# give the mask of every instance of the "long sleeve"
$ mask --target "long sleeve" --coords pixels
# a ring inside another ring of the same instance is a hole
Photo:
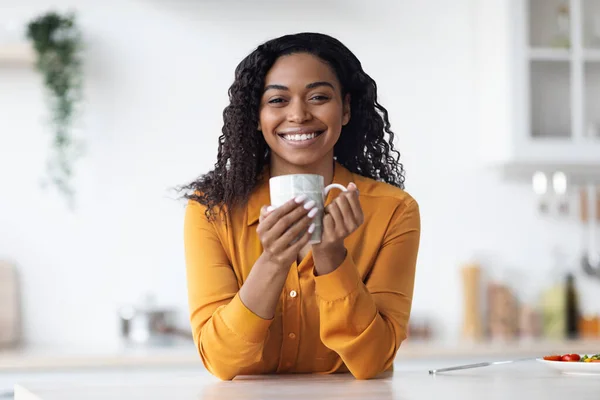
[[[366,282],[362,281],[357,268],[349,252],[342,264],[332,273],[315,277],[315,281],[320,317],[320,336],[324,344],[339,355],[353,375],[358,379],[368,379],[386,370],[392,365],[399,346],[406,337],[408,321],[411,309],[417,257],[420,239],[420,216],[418,204],[413,198],[406,203],[401,204],[396,208],[388,227],[381,247]]]
[[[264,344],[271,321],[263,319],[252,312],[241,301],[238,294],[239,288],[237,280],[229,259],[213,225],[204,215],[205,207],[191,201],[186,208],[184,224],[184,240],[190,319],[195,343],[202,361],[207,369],[220,379],[229,380],[240,374],[250,371],[252,366],[261,360]]]

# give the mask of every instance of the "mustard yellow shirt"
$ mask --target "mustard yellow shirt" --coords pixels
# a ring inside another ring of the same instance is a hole
[[[262,252],[262,247],[256,232],[261,206],[270,204],[268,176],[258,185],[246,205],[212,221],[206,220],[204,206],[192,201],[186,206],[184,236],[190,318],[195,342],[204,365],[214,375],[226,381],[238,375],[285,373],[319,373],[350,372],[358,379],[367,379],[391,368],[397,351],[406,335],[412,301],[416,262],[420,238],[420,216],[418,204],[407,192],[393,186],[357,175],[336,163],[333,182],[346,186],[352,181],[358,186],[365,222],[345,240],[347,255],[342,264],[332,273],[320,276],[313,275],[313,260],[311,251],[300,263],[291,265],[273,320],[266,320],[253,313],[240,300],[238,292]],[[332,190],[325,201],[328,205],[336,194]]]

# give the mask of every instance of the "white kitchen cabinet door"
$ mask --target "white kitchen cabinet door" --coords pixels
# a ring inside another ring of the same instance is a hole
[[[600,0],[474,0],[474,19],[475,87],[477,95],[476,117],[480,140],[481,160],[486,165],[499,167],[508,174],[530,179],[535,171],[548,172],[563,171],[575,181],[587,182],[591,179],[600,179]]]

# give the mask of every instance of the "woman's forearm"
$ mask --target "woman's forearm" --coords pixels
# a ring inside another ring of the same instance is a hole
[[[247,308],[260,317],[267,320],[273,318],[280,296],[290,268],[283,268],[267,261],[263,253],[259,258],[254,265],[246,281],[242,286],[239,293],[241,300]]]
[[[332,272],[339,267],[344,260],[347,252],[346,248],[343,246],[338,246],[328,249],[324,249],[314,246],[313,245],[314,274],[317,276],[325,275]]]

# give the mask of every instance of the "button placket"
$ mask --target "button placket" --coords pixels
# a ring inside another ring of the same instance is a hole
[[[278,370],[280,371],[289,370],[293,365],[297,357],[299,341],[297,339],[299,334],[300,320],[300,311],[301,313],[299,290],[299,280],[297,264],[295,262],[293,267],[290,271],[285,287],[285,293],[283,306],[285,311],[285,316],[283,320],[283,339]]]

